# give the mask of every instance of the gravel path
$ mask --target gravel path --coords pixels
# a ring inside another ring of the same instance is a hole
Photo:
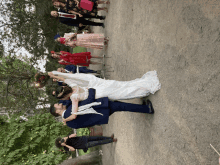
[[[140,77],[148,71],[156,70],[162,86],[161,90],[155,94],[148,97],[152,102],[155,110],[155,115],[147,115],[131,113],[116,113],[110,117],[109,124],[104,126],[104,135],[110,135],[114,132],[119,141],[115,144],[111,144],[103,146],[103,165],[214,165],[218,164],[218,155],[210,148],[210,143],[220,151],[220,100],[220,1],[216,0],[135,0],[111,0],[108,13],[105,22],[106,28],[95,27],[94,32],[103,32],[110,37],[108,48],[105,53],[112,58],[106,59],[106,63],[115,69],[110,74],[109,79],[124,80],[131,80]],[[102,54],[101,50],[94,50],[93,54]],[[132,101],[137,103],[141,101],[137,99]],[[101,15],[106,15],[102,11]]]

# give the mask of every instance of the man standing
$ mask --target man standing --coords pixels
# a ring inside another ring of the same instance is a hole
[[[55,11],[51,11],[51,16],[55,17],[59,17],[59,20],[60,22],[69,26],[73,26],[82,27],[83,25],[98,26],[102,26],[104,29],[104,24],[102,23],[100,23],[89,21],[84,18],[77,15],[67,13],[61,10],[60,11],[60,12]],[[103,19],[105,18],[104,16]]]
[[[95,125],[108,124],[109,116],[115,112],[119,111],[120,112],[124,111],[129,112],[133,112],[144,113],[153,114],[154,110],[151,102],[148,100],[142,105],[126,103],[109,101],[108,97],[101,98],[99,99],[95,99],[95,89],[90,88],[89,91],[89,95],[87,99],[83,101],[78,102],[78,100],[72,100],[72,105],[71,105],[67,108],[66,108],[61,104],[55,104],[51,105],[50,109],[50,113],[54,116],[62,116],[63,118],[64,123],[65,123],[70,127],[76,129],[81,128],[90,127]],[[77,112],[80,107],[86,107],[83,111]],[[77,111],[72,114],[72,107],[77,110]],[[81,115],[77,115],[77,113],[81,113]]]

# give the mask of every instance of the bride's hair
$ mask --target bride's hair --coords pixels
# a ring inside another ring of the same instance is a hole
[[[71,87],[67,86],[63,87],[64,86],[60,87],[62,86],[58,87],[57,87],[55,96],[56,96],[57,99],[62,99],[63,98],[70,93],[74,92],[73,91]]]

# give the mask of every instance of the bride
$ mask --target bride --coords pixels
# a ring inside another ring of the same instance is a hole
[[[52,78],[59,79],[57,80],[62,81],[68,85],[72,88],[74,87],[79,88],[78,92],[74,95],[74,97],[80,100],[85,100],[88,96],[88,88],[92,88],[96,89],[96,99],[104,97],[108,97],[111,100],[118,100],[131,99],[135,98],[148,96],[149,94],[153,94],[161,88],[161,85],[157,76],[157,72],[155,71],[150,71],[146,73],[140,78],[134,79],[136,80],[127,81],[105,80],[97,77],[91,74],[86,74],[82,73],[76,74],[67,73],[63,73],[55,71],[51,71],[53,72],[48,72],[48,75]]]

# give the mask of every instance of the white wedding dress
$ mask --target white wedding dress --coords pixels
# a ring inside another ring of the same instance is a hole
[[[79,87],[83,90],[80,91],[85,91],[85,94],[84,92],[80,94],[80,100],[88,97],[88,88],[92,88],[96,89],[96,99],[104,97],[108,97],[111,100],[129,99],[148,96],[149,94],[153,94],[161,88],[161,85],[157,76],[157,72],[155,71],[150,71],[145,74],[140,78],[134,79],[136,80],[127,81],[105,80],[97,77],[91,74],[87,74],[81,73],[77,74],[67,73],[63,73],[55,71],[51,72],[55,75],[66,79],[65,82],[66,83],[72,87],[76,85],[81,86]]]

